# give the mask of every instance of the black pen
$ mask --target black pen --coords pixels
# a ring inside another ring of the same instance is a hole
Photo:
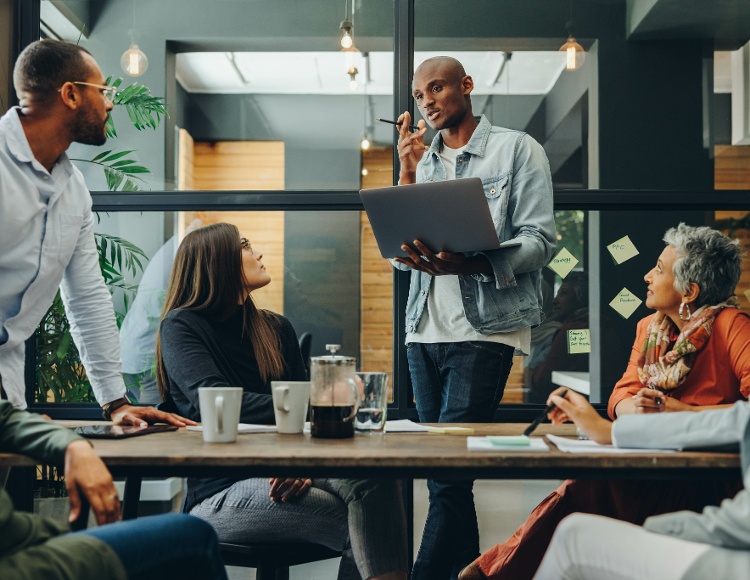
[[[380,118],[376,118],[377,121],[395,125],[400,128],[401,124],[395,121]],[[409,130],[414,132],[418,130],[419,126],[409,125]]]
[[[546,419],[548,414],[555,408],[555,403],[550,403],[540,415],[536,417],[532,423],[524,430],[523,435],[528,436]],[[567,393],[567,389],[564,389],[558,396],[565,398]]]

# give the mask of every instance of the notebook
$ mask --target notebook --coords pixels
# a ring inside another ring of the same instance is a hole
[[[408,256],[401,248],[402,243],[412,245],[414,240],[420,240],[436,253],[441,251],[454,252],[469,252],[519,246],[520,242],[512,240],[500,243],[498,239],[481,180],[477,178],[462,179],[360,190],[360,196],[371,224],[381,254],[384,258],[403,257]]]

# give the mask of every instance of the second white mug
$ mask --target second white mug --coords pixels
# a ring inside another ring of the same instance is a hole
[[[277,429],[279,433],[302,433],[305,423],[310,396],[310,381],[272,381],[271,385]]]

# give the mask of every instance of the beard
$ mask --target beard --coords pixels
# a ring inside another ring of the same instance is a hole
[[[95,110],[90,106],[86,106],[78,109],[78,114],[73,125],[72,130],[71,140],[82,144],[99,146],[105,144],[107,139],[106,134],[106,125],[108,114],[103,120],[99,119]]]

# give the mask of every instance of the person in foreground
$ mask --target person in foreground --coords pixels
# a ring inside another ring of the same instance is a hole
[[[273,424],[275,420],[270,385],[271,380],[307,380],[295,330],[285,317],[256,307],[251,297],[252,291],[266,286],[272,280],[261,260],[263,255],[254,249],[232,224],[220,223],[200,228],[187,235],[178,248],[170,278],[157,347],[157,378],[162,397],[186,416],[200,421],[198,388],[232,386],[244,388],[240,421],[247,423]],[[406,580],[406,533],[403,506],[398,486],[392,481],[293,478],[249,479],[226,478],[188,479],[185,510],[212,523],[222,541],[239,543],[272,542],[276,543],[313,542],[344,552],[338,578],[360,578],[351,567],[352,557],[362,578]]]
[[[112,301],[101,274],[93,229],[95,221],[90,194],[81,173],[64,153],[73,142],[94,145],[105,144],[107,118],[113,107],[114,87],[105,86],[105,78],[93,57],[83,47],[54,40],[41,40],[31,44],[22,51],[15,65],[13,79],[20,105],[12,108],[0,119],[0,393],[18,408],[26,408],[24,374],[25,342],[34,332],[60,290],[73,337],[97,400],[104,410],[105,418],[121,424],[144,425],[148,422],[166,422],[182,427],[193,422],[151,407],[133,406],[127,396],[121,371],[119,340]]]
[[[465,253],[436,252],[416,239],[414,246],[402,245],[409,257],[393,259],[395,267],[412,271],[405,323],[408,364],[419,418],[423,422],[489,422],[502,397],[515,351],[530,353],[530,328],[542,322],[541,270],[552,257],[556,242],[549,163],[542,147],[526,133],[492,126],[485,116],[473,116],[471,94],[475,84],[459,61],[447,56],[426,59],[415,71],[412,86],[413,97],[422,117],[413,133],[408,130],[412,119],[407,111],[399,117],[398,151],[400,163],[399,185],[475,177],[481,178],[499,242],[518,241],[517,247]],[[479,554],[479,533],[471,480],[451,481],[428,480],[429,504],[426,526],[412,573],[414,580],[455,578],[459,570]],[[428,149],[424,142],[425,122],[439,131]]]
[[[608,412],[612,419],[629,414],[703,410],[727,407],[750,396],[750,317],[738,309],[734,291],[740,277],[743,254],[738,242],[708,227],[695,227],[682,224],[665,232],[666,245],[654,268],[644,276],[648,286],[645,305],[657,312],[638,322],[637,334],[627,369],[610,396]],[[542,502],[509,540],[490,549],[460,574],[461,580],[474,580],[484,578],[521,580],[533,577],[557,526],[564,517],[575,512],[598,514],[638,524],[650,516],[682,509],[698,511],[735,494],[742,483],[734,480],[708,482],[666,481],[657,486],[647,480],[576,481],[568,480]]]
[[[750,572],[750,403],[738,402],[728,408],[696,413],[684,412],[660,415],[634,414],[621,417],[612,423],[601,417],[585,398],[569,390],[565,398],[559,396],[561,390],[556,390],[548,400],[557,406],[549,415],[554,424],[571,421],[590,438],[598,443],[638,449],[661,448],[685,449],[740,444],[744,487],[734,498],[723,501],[720,506],[706,507],[701,513],[681,511],[648,518],[642,527],[600,516],[576,514],[566,517],[557,529],[535,577],[539,580],[616,579],[703,580],[707,578],[748,578]]]
[[[28,412],[15,409],[8,401],[0,401],[0,451],[29,455],[40,462],[63,465],[70,507],[69,521],[75,521],[81,512],[82,495],[91,506],[99,527],[70,534],[67,526],[34,514],[14,511],[11,499],[5,490],[0,487],[0,578],[11,580],[40,580],[161,579],[210,578],[220,580],[227,578],[219,553],[216,532],[200,519],[182,514],[170,514],[143,518],[120,523],[120,503],[111,475],[90,444],[70,430]]]

